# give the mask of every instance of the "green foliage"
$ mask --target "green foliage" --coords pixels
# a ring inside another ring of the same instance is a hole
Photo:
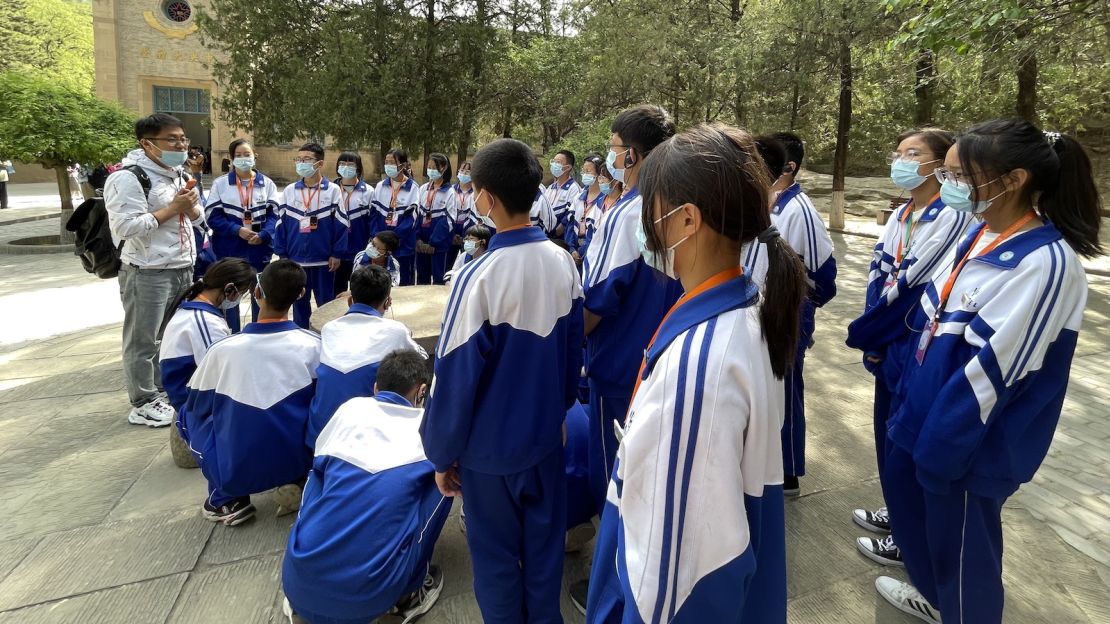
[[[0,72],[11,70],[36,72],[55,81],[83,90],[91,92],[94,80],[92,19],[90,3],[67,0],[4,0],[0,5]]]
[[[8,71],[0,75],[0,153],[9,158],[26,162],[38,162],[47,167],[65,166],[76,162],[87,163],[116,162],[133,144],[133,130],[134,116],[117,105],[103,101],[88,93],[36,74]]]

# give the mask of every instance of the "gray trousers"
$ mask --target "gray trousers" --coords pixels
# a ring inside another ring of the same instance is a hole
[[[166,269],[138,269],[125,263],[121,268],[118,277],[120,295],[124,310],[123,335],[122,339],[123,367],[130,403],[137,408],[154,399],[162,389],[160,369],[158,360],[159,342],[158,332],[165,314],[173,301],[192,281],[192,268]]]

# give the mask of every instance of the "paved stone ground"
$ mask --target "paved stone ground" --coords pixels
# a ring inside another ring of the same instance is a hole
[[[0,256],[0,316],[6,331],[0,337],[0,624],[54,622],[155,623],[280,622],[280,562],[291,517],[276,518],[269,495],[257,495],[257,521],[235,529],[209,524],[198,513],[206,489],[200,472],[177,469],[171,461],[166,432],[126,425],[127,404],[120,365],[120,311],[114,284],[84,275],[75,259],[66,255]],[[1110,622],[1110,477],[1110,424],[1105,417],[1110,404],[1110,279],[1092,276],[1090,302],[1064,414],[1049,457],[1035,479],[1010,500],[1005,509],[1007,622],[1057,624]],[[891,623],[912,621],[886,605],[873,591],[873,578],[884,571],[856,553],[852,540],[860,533],[848,517],[853,507],[880,503],[873,457],[870,417],[871,379],[843,343],[845,327],[861,304],[869,238],[836,235],[840,296],[819,313],[817,343],[808,361],[810,475],[803,480],[803,497],[788,503],[790,622],[807,624],[857,622]],[[452,519],[437,546],[436,559],[446,572],[446,587],[439,605],[422,621],[432,624],[481,622],[474,600],[465,539]],[[581,577],[590,558],[588,553],[567,556],[567,583]],[[50,231],[52,221],[5,226]],[[567,622],[583,621],[563,598]]]

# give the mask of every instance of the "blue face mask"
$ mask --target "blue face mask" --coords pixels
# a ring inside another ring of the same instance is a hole
[[[616,168],[615,165],[618,155],[614,150],[610,149],[607,155],[606,164],[609,171],[612,175],[613,179],[619,182],[624,182],[625,170]]]
[[[458,175],[458,179],[461,184],[471,184],[471,176],[465,173],[461,173]]]
[[[399,172],[398,165],[385,164],[384,169],[385,175],[390,178],[396,178]]]
[[[564,171],[564,166],[556,162],[552,162],[550,165],[550,170],[551,174],[557,178],[563,175]]]
[[[427,178],[432,181],[435,181],[440,179],[442,175],[440,171],[434,168],[427,168],[426,171]]]
[[[918,174],[919,167],[924,164],[909,160],[896,160],[891,163],[891,171],[890,176],[893,183],[900,188],[909,191],[918,188],[927,178],[927,176]]]
[[[312,177],[316,171],[315,163],[296,163],[296,172],[299,177],[304,178]]]
[[[463,249],[466,254],[473,256],[474,253],[477,247],[477,241],[471,240],[465,240],[463,245]]]
[[[599,188],[602,194],[607,195],[611,193],[612,187],[611,183],[600,183]]]
[[[581,177],[584,186],[592,186],[596,180],[596,176],[589,174],[583,174]]]
[[[357,170],[356,166],[352,165],[340,165],[337,170],[339,175],[344,179],[352,179],[356,178],[357,174]]]
[[[173,169],[181,166],[187,161],[187,152],[167,151],[162,151],[159,160],[167,167]]]
[[[972,188],[964,183],[950,182],[946,180],[941,183],[940,197],[944,204],[956,211],[978,215],[986,211],[995,199],[1008,191],[1005,190],[988,200],[973,201],[971,198]],[[986,186],[995,180],[976,187]]]
[[[236,170],[246,173],[250,172],[255,166],[255,159],[252,157],[238,157],[233,160],[233,164]]]

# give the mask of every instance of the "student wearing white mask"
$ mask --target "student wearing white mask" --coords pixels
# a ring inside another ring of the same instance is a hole
[[[396,232],[400,245],[394,254],[400,271],[400,286],[415,285],[415,262],[417,235],[417,219],[420,206],[420,188],[411,175],[411,170],[407,152],[395,148],[386,153],[384,164],[385,177],[376,186],[371,200],[373,224],[370,232],[372,236],[386,230]]]
[[[212,231],[211,243],[216,259],[243,258],[259,273],[272,260],[274,235],[278,220],[279,195],[275,183],[256,169],[256,157],[251,143],[244,139],[236,139],[229,144],[228,152],[232,157],[232,167],[228,174],[215,180],[206,198],[205,214],[208,225]],[[225,312],[227,323],[233,333],[241,329],[240,308],[236,306]],[[257,320],[258,304],[251,300],[251,321]]]
[[[483,225],[475,225],[467,230],[463,244],[462,251],[457,258],[452,270],[448,272],[446,279],[449,281],[467,264],[480,257],[487,251],[489,242],[492,237],[492,231]]]
[[[453,267],[463,246],[463,239],[468,228],[477,223],[477,217],[473,203],[474,193],[470,172],[470,164],[467,160],[459,165],[457,177],[457,182],[452,189],[456,195],[458,209],[452,231],[452,243],[447,256],[447,267]]]
[[[581,175],[583,187],[582,191],[573,199],[566,226],[565,239],[575,259],[580,264],[585,255],[596,228],[596,223],[602,212],[606,194],[602,192],[598,179],[598,173],[604,165],[600,155],[590,154],[583,162]]]
[[[458,197],[451,186],[452,170],[450,162],[445,154],[433,153],[428,157],[425,170],[428,181],[419,189],[420,207],[418,213],[416,279],[418,284],[444,284],[447,255],[453,239],[454,226],[459,212]]]
[[[564,236],[571,213],[572,203],[582,191],[582,186],[578,184],[574,177],[576,162],[575,154],[568,150],[559,150],[549,163],[549,169],[554,181],[544,190],[545,197],[550,205],[557,224],[552,233],[556,236]]]
[[[342,152],[337,159],[335,184],[340,188],[342,197],[340,208],[346,222],[346,232],[340,258],[340,267],[336,270],[334,292],[339,293],[345,292],[348,288],[355,254],[365,249],[370,240],[371,218],[370,204],[374,187],[365,182],[364,177],[362,158],[357,152]]]

